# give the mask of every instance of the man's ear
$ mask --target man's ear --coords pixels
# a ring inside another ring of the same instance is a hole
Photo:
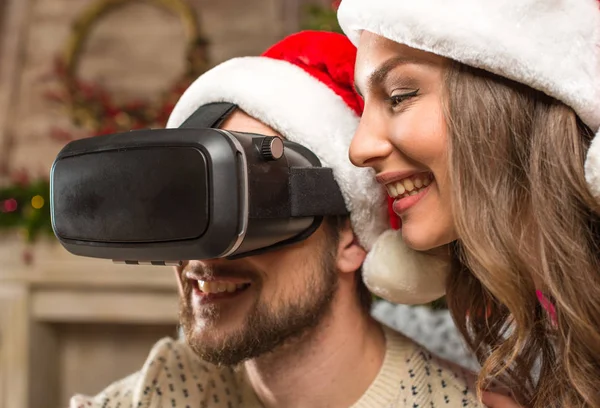
[[[361,267],[366,257],[366,252],[359,243],[355,236],[350,224],[349,219],[340,230],[339,233],[339,241],[337,255],[337,267],[340,272],[345,273],[354,273]]]

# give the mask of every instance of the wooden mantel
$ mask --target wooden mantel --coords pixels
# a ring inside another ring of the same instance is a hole
[[[95,393],[111,381],[139,368],[154,341],[165,335],[175,335],[177,323],[177,290],[172,268],[163,267],[114,265],[111,261],[84,258],[71,255],[53,239],[44,239],[32,247],[33,264],[25,265],[22,256],[25,246],[18,236],[0,236],[0,408],[52,408],[63,407],[74,392]],[[99,372],[89,374],[90,366],[94,366]]]

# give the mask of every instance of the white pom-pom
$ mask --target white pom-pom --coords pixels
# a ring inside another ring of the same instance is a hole
[[[587,153],[585,164],[585,175],[588,186],[593,196],[600,202],[600,138],[598,132],[593,139],[590,147]]]
[[[403,240],[401,230],[386,230],[377,240],[368,255],[363,266],[363,278],[366,285],[372,293],[392,303],[405,304],[426,304],[445,295],[446,279],[450,269],[449,260],[410,249],[406,245]]]

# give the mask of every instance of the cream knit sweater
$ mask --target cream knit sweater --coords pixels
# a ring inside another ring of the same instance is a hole
[[[244,376],[244,370],[219,367],[200,361],[183,341],[166,338],[156,343],[141,370],[111,385],[96,396],[90,397],[78,395],[71,398],[70,408],[234,408],[258,408],[262,406]],[[371,385],[352,408],[391,408],[484,407],[478,403],[470,385],[475,377],[463,369],[437,358],[421,347],[388,327],[384,327],[386,336],[386,353],[381,370]]]

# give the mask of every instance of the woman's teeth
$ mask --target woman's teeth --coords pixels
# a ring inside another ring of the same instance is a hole
[[[212,294],[223,293],[227,292],[232,293],[240,289],[245,288],[248,284],[243,283],[241,284],[236,284],[228,282],[216,281],[208,281],[198,280],[198,287],[200,291],[206,294]]]
[[[402,198],[418,194],[420,190],[425,188],[430,185],[433,179],[433,173],[422,173],[424,174],[415,175],[411,177],[392,183],[386,185],[388,193],[392,198]]]

